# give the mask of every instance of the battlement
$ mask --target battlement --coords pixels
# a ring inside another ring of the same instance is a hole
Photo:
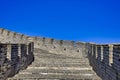
[[[53,52],[57,50],[60,50],[60,53],[62,50],[64,54],[65,52],[66,51],[72,51],[77,52],[77,48],[79,50],[80,49],[84,47],[85,47],[86,43],[84,42],[78,42],[72,41],[62,40],[58,40],[50,38],[40,37],[29,37],[29,40],[35,43],[35,47],[38,48],[40,48],[44,50],[51,51],[52,49]]]
[[[120,55],[119,57],[120,53],[120,44],[100,44],[102,45],[98,44],[99,45],[95,44],[89,44],[88,48],[87,46],[88,50],[88,56],[90,64],[93,68],[96,73],[104,80],[119,80],[120,78],[120,74],[119,76],[120,70],[119,70],[120,68]]]
[[[5,80],[9,77],[12,77],[16,74],[21,70],[26,69],[28,65],[29,65],[33,62],[34,58],[32,46],[33,46],[33,43],[25,44],[19,44],[13,43],[15,44],[10,43],[6,44],[2,43],[0,43],[0,78],[1,80]]]
[[[28,43],[28,36],[27,36],[23,34],[21,34],[14,32],[1,28],[0,29],[0,42],[3,43]]]
[[[34,42],[34,47],[35,49],[39,49],[47,51],[51,53],[57,54],[64,54],[66,56],[74,57],[83,59],[83,61],[85,57],[86,58],[89,60],[89,64],[91,65],[93,69],[97,74],[98,75],[104,80],[120,80],[120,44],[99,44],[91,43],[79,42],[63,40],[59,40],[50,38],[40,37],[34,37],[28,36],[21,34],[9,31],[4,29],[0,29],[0,43],[6,43],[6,44],[10,43],[17,44],[15,43],[23,44],[27,44],[31,42]],[[36,54],[35,52],[34,54]]]

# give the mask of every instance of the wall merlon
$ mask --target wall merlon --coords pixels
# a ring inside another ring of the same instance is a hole
[[[15,31],[13,34],[13,38],[16,38],[17,33]]]
[[[14,32],[9,32],[9,36],[12,37],[14,36]]]
[[[10,34],[10,31],[8,31],[7,36],[11,35]]]
[[[21,34],[21,39],[23,39],[24,35],[25,34]]]
[[[2,34],[5,36],[7,36],[7,35],[9,31],[7,30],[3,30]]]
[[[35,35],[34,40],[36,40],[37,42],[38,39],[37,35],[36,37]]]
[[[50,38],[45,38],[45,42],[46,46],[48,44],[53,44],[54,39]]]
[[[28,37],[28,40],[31,41],[35,42],[36,41],[36,37]]]
[[[37,37],[37,41],[42,41],[43,39],[43,37]]]
[[[63,45],[61,46],[68,47],[74,47],[74,42],[72,41],[67,41],[63,40],[62,43]]]
[[[4,29],[2,28],[0,28],[0,34],[3,34]]]
[[[95,44],[97,43],[91,42],[87,43],[90,44]]]
[[[43,44],[45,44],[45,39],[47,38],[43,37],[42,40]]]
[[[53,45],[57,45],[58,46],[59,44],[59,47],[62,41],[58,40],[54,40],[53,43]]]
[[[83,42],[76,42],[76,44],[78,44],[83,45],[87,43]]]
[[[76,42],[75,45],[75,47],[79,48],[83,48],[84,47],[85,49],[86,43],[82,42]]]

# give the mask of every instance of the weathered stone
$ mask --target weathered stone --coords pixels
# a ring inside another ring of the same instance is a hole
[[[4,80],[8,79],[9,80],[36,80],[63,80],[101,80],[102,77],[102,80],[120,80],[120,44],[110,44],[112,45],[107,44],[99,45],[100,44],[90,43],[78,42],[63,40],[58,40],[50,38],[34,37],[27,36],[23,34],[20,34],[3,29],[0,29],[0,80]],[[7,77],[12,77],[10,78]]]

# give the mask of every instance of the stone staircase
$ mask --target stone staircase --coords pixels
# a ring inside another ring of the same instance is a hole
[[[52,53],[39,49],[35,49],[35,51],[34,55],[35,59],[33,63],[26,69],[22,71],[21,71],[13,77],[8,79],[9,80],[101,80],[92,69],[92,68],[89,64],[89,62],[87,58],[81,58],[70,56],[66,56],[63,54],[58,54]]]

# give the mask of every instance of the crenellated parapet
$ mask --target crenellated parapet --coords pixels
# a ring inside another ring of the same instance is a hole
[[[40,37],[32,37],[21,34],[14,32],[4,29],[1,28],[0,31],[0,36],[1,34],[0,38],[0,42],[5,43],[25,43],[34,42],[34,46],[35,48],[39,48],[45,50],[55,53],[61,53],[59,54],[64,53],[62,54],[67,53],[65,54],[70,53],[74,53],[72,54],[81,53],[85,53],[85,47],[86,43],[82,42],[69,41],[65,40],[58,40],[50,38]]]
[[[120,45],[118,44],[100,44],[102,45],[98,44],[100,45],[93,44],[89,44],[89,49],[88,56],[90,64],[93,68],[96,73],[104,80],[120,80]]]
[[[28,43],[28,36],[21,34],[17,34],[19,33],[14,32],[1,28],[0,29],[0,42],[5,43]]]
[[[58,54],[64,54],[64,56],[76,57],[76,58],[78,57],[84,60],[86,57],[89,61],[89,63],[92,67],[95,72],[104,80],[120,80],[120,44],[98,44],[92,43],[78,42],[66,40],[59,40],[51,38],[39,37],[34,37],[28,36],[21,34],[9,31],[10,30],[0,29],[0,71],[0,78],[2,78],[6,76],[11,76],[17,73],[18,71],[26,68],[34,59],[34,54],[36,54],[37,53],[33,53],[34,49],[34,48],[39,49],[45,50],[51,53]],[[1,75],[4,74],[6,75]],[[40,54],[39,52],[38,54]],[[10,74],[11,72],[11,75]]]
[[[85,46],[86,48],[86,43],[82,42],[69,41],[65,40],[58,40],[50,38],[40,37],[29,37],[29,40],[33,42],[34,42],[35,46],[35,48],[37,48],[49,51],[50,52],[58,54],[64,54],[74,56],[78,56],[79,58],[82,54],[83,56],[85,52],[86,54]],[[80,56],[76,55],[79,54],[80,54]]]
[[[33,46],[33,43],[25,44],[17,44],[13,43],[15,44],[10,43],[8,44],[0,43],[0,80],[3,79],[1,80],[5,80],[9,77],[11,77],[18,73],[19,71],[24,69],[28,67],[27,66],[31,64],[34,60],[33,49],[32,50]]]

